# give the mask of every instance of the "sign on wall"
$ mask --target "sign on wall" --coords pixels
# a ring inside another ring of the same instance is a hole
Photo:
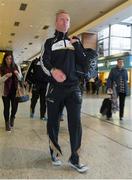
[[[0,52],[0,64],[2,64],[2,62],[5,52]]]

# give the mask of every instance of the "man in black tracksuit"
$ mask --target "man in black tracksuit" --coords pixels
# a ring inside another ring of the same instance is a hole
[[[48,76],[44,75],[43,71],[40,65],[40,58],[37,58],[33,60],[28,70],[25,80],[26,81],[31,85],[32,85],[32,95],[30,107],[30,117],[32,118],[34,117],[35,109],[36,104],[39,98],[40,98],[40,119],[42,120],[46,120],[45,114],[46,112],[46,100],[45,96],[47,87],[48,80]]]
[[[59,121],[58,121],[60,105],[64,102],[67,111],[68,121],[68,128],[70,136],[71,154],[69,161],[69,165],[75,169],[79,172],[83,172],[87,171],[88,167],[79,163],[79,150],[81,145],[82,131],[81,123],[80,118],[82,98],[81,93],[79,86],[79,82],[78,77],[76,71],[76,64],[83,64],[86,58],[86,55],[82,46],[77,38],[73,38],[69,39],[67,35],[67,30],[68,32],[70,22],[70,18],[68,13],[64,11],[61,11],[56,14],[56,26],[55,37],[46,40],[44,48],[42,49],[41,64],[43,69],[45,73],[51,77],[51,79],[47,95],[47,109],[48,115],[47,130],[49,137],[49,143],[51,155],[52,165],[61,165],[61,162],[58,157],[61,153],[62,155],[61,149],[58,143]]]

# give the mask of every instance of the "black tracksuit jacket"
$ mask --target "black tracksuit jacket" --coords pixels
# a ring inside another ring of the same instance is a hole
[[[25,80],[26,81],[30,84],[36,84],[40,86],[42,86],[44,84],[48,82],[48,76],[45,74],[44,74],[40,64],[40,60],[41,59],[37,58],[33,60],[30,66],[26,75]]]
[[[51,81],[57,86],[68,87],[70,87],[72,84],[73,86],[78,84],[78,76],[76,70],[76,64],[84,66],[86,59],[86,54],[85,54],[83,46],[81,45],[79,41],[74,43],[73,45],[71,44],[69,39],[66,32],[66,34],[56,31],[55,33],[55,37],[47,39],[45,43],[44,50],[44,52],[42,48],[41,64],[42,68],[47,75],[50,76],[51,76],[50,72],[52,68],[56,68],[62,70],[66,76],[66,80],[65,81],[61,83],[57,82],[51,77]]]

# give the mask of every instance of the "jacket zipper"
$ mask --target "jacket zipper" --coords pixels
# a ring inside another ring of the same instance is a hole
[[[65,47],[66,47],[65,35],[66,34],[63,34],[63,38]]]

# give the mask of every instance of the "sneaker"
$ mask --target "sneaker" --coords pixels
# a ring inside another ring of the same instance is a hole
[[[62,163],[57,156],[53,155],[51,156],[52,164],[56,166],[61,166]]]
[[[76,170],[80,173],[84,173],[85,172],[89,169],[88,166],[81,164],[73,164],[70,160],[69,163],[70,167],[74,168]]]
[[[120,121],[123,121],[124,120],[123,117],[120,117]]]
[[[112,120],[112,117],[107,117],[106,120]]]
[[[34,118],[34,113],[30,113],[30,118]]]
[[[41,120],[46,121],[47,121],[47,117],[45,115],[44,117],[40,117]]]
[[[105,115],[101,115],[100,118],[100,120],[106,120],[106,116]]]

